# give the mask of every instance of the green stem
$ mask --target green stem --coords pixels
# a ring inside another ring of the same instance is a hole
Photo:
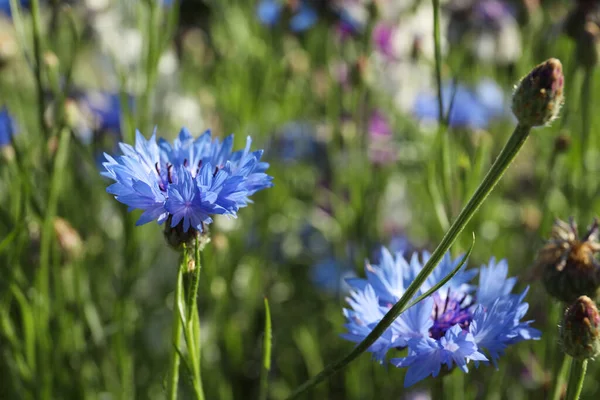
[[[563,360],[561,364],[560,370],[559,370],[555,379],[553,392],[552,396],[552,400],[560,400],[562,393],[564,385],[566,381],[567,374],[569,370],[569,366],[571,365],[571,357],[563,354]]]
[[[197,400],[204,400],[204,396],[201,375],[201,348],[200,325],[197,304],[197,300],[201,267],[201,251],[200,236],[195,239],[194,255],[195,263],[190,290],[188,294],[187,303],[187,330],[186,339],[192,368],[194,392]]]
[[[336,373],[368,349],[385,331],[405,309],[407,304],[411,300],[464,228],[489,194],[499,181],[522,147],[529,135],[531,127],[518,125],[487,174],[467,204],[460,213],[447,232],[421,271],[408,288],[400,300],[396,303],[373,329],[371,333],[349,353],[340,360],[329,365],[321,372],[298,387],[287,399],[297,398],[302,393]]]
[[[68,157],[68,150],[70,139],[70,130],[65,128],[61,132],[54,162],[51,179],[46,210],[43,223],[40,247],[40,263],[37,277],[38,305],[38,313],[37,322],[39,326],[38,332],[46,332],[48,328],[50,309],[50,269],[52,245],[54,241],[54,222],[57,211],[58,205],[64,173]],[[42,382],[40,388],[44,394],[41,398],[51,398],[51,374],[51,370],[48,357],[50,349],[49,336],[41,334],[40,337],[40,357],[46,361],[39,364],[42,369],[39,376]]]
[[[42,75],[43,58],[42,49],[41,20],[39,2],[39,0],[32,0],[31,3],[32,28],[33,30],[34,70],[36,89],[36,93],[38,104],[38,119],[40,128],[47,139],[50,135],[50,133],[44,117],[45,109]]]
[[[178,270],[177,281],[173,302],[173,311],[172,334],[173,346],[171,362],[171,368],[168,381],[167,398],[170,400],[177,400],[177,394],[179,374],[181,339],[182,328],[181,307],[180,303],[183,291],[183,275],[188,263],[188,258],[186,249],[184,249],[181,263]]]
[[[154,88],[156,79],[158,63],[161,49],[159,39],[160,5],[156,0],[149,2],[149,16],[147,37],[148,37],[145,72],[146,79],[142,102],[141,116],[138,126],[145,130],[150,121],[151,110],[152,106],[152,95]],[[175,3],[172,7],[176,7]]]
[[[439,14],[440,8],[439,0],[432,0],[433,5],[434,31],[434,54],[435,58],[436,78],[437,89],[438,99],[438,121],[440,125],[443,124],[444,118],[443,102],[442,93],[441,70],[441,47]]]
[[[571,367],[566,397],[565,400],[578,400],[582,390],[584,382],[587,366],[587,359],[579,360],[573,359]]]
[[[265,310],[265,323],[263,343],[263,362],[260,379],[260,385],[259,400],[266,400],[268,393],[268,377],[271,367],[271,353],[272,331],[270,309],[266,296],[264,300]]]
[[[580,103],[582,126],[580,144],[581,178],[580,185],[578,189],[579,195],[579,212],[581,213],[580,218],[585,218],[585,210],[587,202],[587,197],[585,180],[588,175],[586,163],[586,157],[588,149],[591,143],[589,143],[591,128],[591,120],[590,115],[592,108],[592,97],[591,90],[593,83],[593,68],[584,68],[584,77],[581,88],[581,105]]]

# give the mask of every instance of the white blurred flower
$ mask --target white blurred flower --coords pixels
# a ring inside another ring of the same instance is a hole
[[[169,93],[164,97],[163,106],[167,111],[170,119],[175,124],[179,126],[185,126],[191,129],[199,129],[196,127],[201,127],[205,125],[202,117],[201,108],[195,97],[182,95],[175,93]]]

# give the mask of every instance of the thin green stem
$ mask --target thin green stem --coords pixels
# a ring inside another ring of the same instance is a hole
[[[46,210],[43,223],[40,247],[40,263],[36,283],[36,288],[38,292],[38,311],[37,322],[39,326],[38,332],[47,332],[51,309],[50,280],[51,251],[54,240],[54,222],[57,211],[58,205],[65,168],[67,163],[70,138],[70,130],[65,128],[61,132],[54,162],[49,190]],[[49,336],[42,334],[40,337],[40,356],[44,359],[46,363],[40,362],[41,371],[39,376],[41,379],[42,384],[39,386],[43,393],[42,398],[51,398],[51,370],[48,358],[50,349]]]
[[[581,105],[580,103],[582,125],[580,143],[581,178],[580,185],[578,189],[579,195],[579,212],[581,213],[580,218],[585,218],[585,210],[587,202],[587,188],[585,181],[588,174],[586,160],[588,149],[590,145],[591,120],[592,100],[593,71],[593,68],[584,68],[584,76],[581,88]]]
[[[440,125],[443,124],[444,119],[443,100],[442,95],[441,62],[441,54],[440,21],[439,13],[440,11],[440,4],[439,0],[432,0],[433,6],[434,30],[434,50],[436,74],[436,80],[438,99],[438,121]]]
[[[201,375],[201,348],[200,325],[197,304],[197,299],[201,268],[201,251],[200,236],[195,239],[194,254],[194,260],[195,262],[190,290],[188,294],[187,303],[187,332],[186,339],[191,360],[190,364],[192,367],[194,392],[197,400],[204,400],[204,396]]]
[[[38,119],[40,128],[47,139],[50,135],[49,129],[44,118],[45,108],[43,85],[42,77],[43,57],[41,25],[41,20],[39,0],[31,0],[31,11],[33,35],[33,39],[34,61],[33,65],[35,78],[36,89],[36,93],[38,104]]]
[[[578,400],[580,396],[583,387],[587,366],[587,359],[583,360],[579,360],[573,359],[571,366],[570,374],[569,379],[565,400]]]
[[[552,400],[560,400],[567,377],[568,370],[571,364],[571,358],[563,353],[563,360],[559,369],[557,375],[554,380],[554,385],[552,397]]]
[[[269,372],[271,368],[271,351],[272,333],[270,309],[268,301],[266,296],[264,300],[265,310],[265,323],[263,345],[263,360],[260,381],[260,385],[259,400],[266,400],[268,392],[268,378]]]
[[[340,360],[329,365],[321,372],[298,387],[287,399],[292,399],[336,373],[368,349],[385,331],[405,309],[407,304],[414,296],[462,231],[486,198],[499,181],[522,147],[529,135],[531,128],[527,126],[518,125],[485,177],[467,204],[460,213],[447,232],[421,271],[408,288],[400,300],[396,303],[373,329],[371,333],[349,353]]]
[[[145,77],[146,81],[142,101],[141,117],[138,122],[139,126],[145,129],[149,125],[152,105],[152,93],[154,89],[156,78],[159,58],[161,49],[159,36],[160,30],[159,24],[161,11],[159,2],[151,1],[149,4],[148,29],[147,34],[148,40],[147,47],[145,71]]]
[[[183,292],[183,276],[188,264],[188,252],[184,249],[181,263],[178,270],[177,281],[173,302],[173,311],[172,334],[173,347],[171,361],[171,368],[168,379],[167,398],[170,400],[177,400],[177,393],[179,376],[180,356],[182,325],[182,315],[181,317],[182,307],[181,300]]]

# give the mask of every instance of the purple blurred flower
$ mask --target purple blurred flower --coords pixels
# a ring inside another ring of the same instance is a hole
[[[395,34],[394,28],[384,23],[379,22],[374,28],[372,35],[373,41],[375,45],[376,50],[386,57],[389,61],[394,60],[398,57],[397,56],[394,49],[393,42],[394,32]]]
[[[397,160],[397,150],[393,142],[392,129],[386,117],[379,111],[376,110],[371,115],[368,130],[369,138],[369,157],[372,162],[376,164],[388,164]]]

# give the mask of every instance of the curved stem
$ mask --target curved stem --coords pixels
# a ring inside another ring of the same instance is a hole
[[[173,347],[171,361],[171,369],[169,375],[168,382],[167,397],[169,400],[173,400],[177,399],[177,394],[179,375],[182,323],[180,303],[183,291],[183,275],[188,263],[188,258],[186,249],[184,249],[181,263],[180,264],[177,277],[177,282],[173,302],[173,312],[172,333]]]
[[[531,127],[518,125],[485,177],[467,204],[462,210],[445,235],[421,271],[408,288],[400,300],[396,303],[373,329],[371,333],[349,353],[340,360],[329,365],[321,372],[301,385],[289,396],[287,400],[295,398],[307,390],[323,381],[340,370],[368,349],[385,331],[405,309],[407,304],[411,300],[464,228],[503,175],[516,156],[528,137]]]
[[[587,359],[583,360],[579,360],[573,359],[571,367],[566,397],[565,400],[578,400],[582,390],[584,382],[587,366]]]

